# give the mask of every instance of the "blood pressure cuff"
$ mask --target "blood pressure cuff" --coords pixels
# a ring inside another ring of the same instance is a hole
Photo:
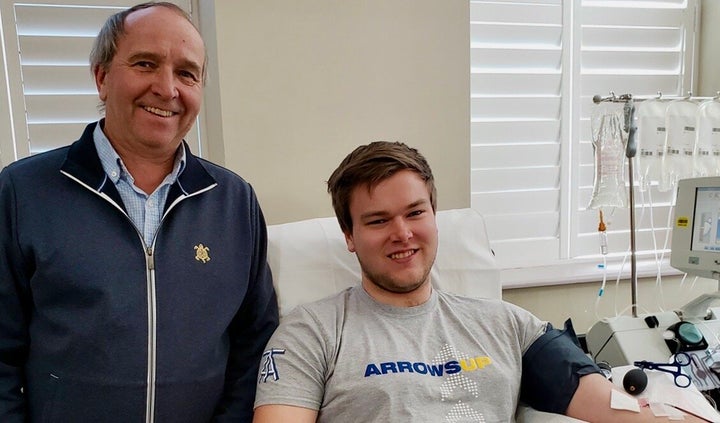
[[[570,319],[567,319],[564,330],[554,329],[551,324],[547,323],[546,332],[537,339],[528,349],[523,356],[520,400],[538,410],[564,415],[578,386],[580,377],[594,373],[601,373],[600,369],[584,352],[580,346]]]

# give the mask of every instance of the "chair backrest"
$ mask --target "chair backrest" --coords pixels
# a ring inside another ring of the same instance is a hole
[[[337,220],[333,217],[326,217],[268,226],[268,261],[273,274],[274,284],[277,292],[281,316],[299,304],[321,299],[360,282],[361,272],[355,254],[349,252]],[[473,297],[501,298],[501,287],[499,273],[493,253],[489,246],[484,220],[478,212],[468,208],[441,211],[437,213],[439,237],[438,253],[431,274],[432,284],[443,290]]]

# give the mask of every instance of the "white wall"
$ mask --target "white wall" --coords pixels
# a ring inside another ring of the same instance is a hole
[[[218,60],[211,64],[208,93],[220,102],[206,105],[210,158],[224,164],[249,180],[256,189],[269,224],[333,214],[324,183],[340,160],[357,145],[379,139],[401,140],[420,149],[428,158],[438,181],[440,209],[469,207],[469,7],[466,0],[366,0],[361,1],[305,0],[301,2],[272,0],[204,0],[200,2],[201,24],[217,26],[217,40],[207,40],[211,57]],[[571,316],[578,332],[584,332],[594,322],[598,283],[504,290],[504,297],[558,326]],[[653,279],[640,281],[639,303],[642,311],[677,308],[701,293],[717,290],[715,281],[702,280],[681,285],[679,278],[665,278],[663,301]],[[720,88],[717,47],[708,42],[701,44],[699,95],[711,95]],[[622,282],[616,295],[612,276],[599,308],[600,317],[625,309],[631,300],[627,281]],[[719,40],[716,22],[720,22],[720,2],[704,0],[703,39]]]
[[[206,20],[212,12],[217,30],[217,76],[208,82],[220,97],[221,109],[208,114],[208,126],[220,114],[224,150],[210,147],[210,159],[220,160],[247,179],[255,187],[268,222],[275,223],[333,214],[325,182],[342,158],[358,145],[377,140],[403,141],[423,152],[433,168],[438,184],[440,208],[469,207],[469,7],[466,0],[367,0],[361,1],[305,0],[300,2],[273,0],[215,0],[214,11],[200,9]]]
[[[698,90],[696,95],[701,96],[715,96],[720,90],[720,48],[717,41],[720,40],[720,28],[717,26],[720,21],[720,1],[714,0],[702,0],[701,7],[701,41],[699,47],[699,57],[700,75],[698,83]]]

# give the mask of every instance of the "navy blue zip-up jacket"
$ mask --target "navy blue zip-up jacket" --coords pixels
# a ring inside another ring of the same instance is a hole
[[[0,422],[151,422],[194,423],[214,421],[250,422],[258,367],[263,348],[278,323],[277,302],[266,258],[266,226],[252,186],[233,173],[187,153],[185,169],[171,189],[154,245],[146,246],[128,215],[115,188],[104,173],[93,143],[93,122],[75,144],[15,162],[0,172]]]

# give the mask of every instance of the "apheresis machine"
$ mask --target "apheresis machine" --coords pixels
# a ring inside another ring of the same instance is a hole
[[[720,383],[720,292],[702,295],[678,310],[654,313],[636,316],[620,316],[603,319],[594,324],[586,335],[588,349],[596,362],[604,362],[613,367],[631,365],[639,361],[667,363],[671,357],[681,352],[687,354],[690,361],[687,371],[697,389],[718,395]],[[720,280],[720,176],[680,179],[677,186],[677,196],[672,227],[671,266],[689,275]]]

